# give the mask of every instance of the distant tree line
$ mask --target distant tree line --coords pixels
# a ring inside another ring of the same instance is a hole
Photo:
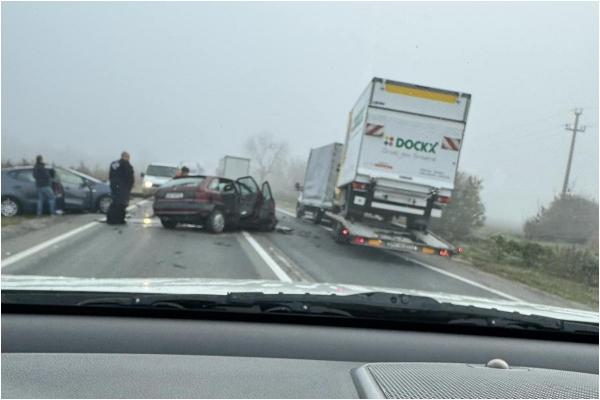
[[[557,195],[548,206],[541,206],[536,215],[526,221],[523,228],[527,238],[532,239],[550,241],[557,241],[582,244],[589,243],[594,244],[598,244],[598,228],[599,206],[597,201],[573,194]]]

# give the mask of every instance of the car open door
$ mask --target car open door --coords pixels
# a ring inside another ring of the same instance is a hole
[[[261,198],[262,196],[259,190],[259,187],[255,180],[250,176],[246,176],[238,179],[236,181],[240,194],[240,205],[239,209],[240,213],[240,218],[243,219],[250,218],[256,215],[256,207],[257,203]]]
[[[64,190],[64,207],[67,209],[71,209],[82,210],[91,208],[91,190],[89,186],[82,177],[60,168],[56,168],[55,170],[58,179]]]
[[[275,207],[275,203],[269,183],[266,180],[262,185],[261,190],[262,200],[258,206],[259,208],[258,213],[259,219],[259,223],[261,226],[270,230],[274,228],[276,224]]]

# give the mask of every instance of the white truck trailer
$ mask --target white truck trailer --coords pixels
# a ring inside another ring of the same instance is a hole
[[[443,206],[449,202],[453,189],[471,96],[466,94],[374,78],[360,97],[350,114],[345,144],[334,143],[311,150],[303,186],[297,204],[297,215],[300,219],[308,211],[315,223],[325,222],[330,224],[333,237],[337,242],[400,251],[414,251],[445,256],[457,255],[463,251],[427,229],[430,217],[441,217]]]
[[[339,172],[341,156],[343,151],[343,145],[340,143],[333,143],[317,148],[311,149],[306,169],[304,183],[296,207],[296,213],[298,217],[303,216],[307,211],[313,215],[313,221],[316,223],[320,222],[324,211],[329,211],[333,210],[335,199],[335,188]]]
[[[400,216],[404,216],[410,229],[426,230],[431,217],[441,217],[443,206],[450,201],[459,160],[471,97],[469,94],[374,78],[360,96],[350,114],[337,186],[341,194],[338,204],[344,217],[358,221],[367,213],[381,216],[387,220]]]
[[[231,156],[224,156],[220,161],[216,172],[217,176],[218,176],[234,180],[239,179],[237,178],[248,176],[250,173],[250,159],[246,158]]]

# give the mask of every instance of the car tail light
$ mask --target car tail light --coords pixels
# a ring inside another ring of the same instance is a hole
[[[438,196],[437,198],[437,202],[443,204],[448,204],[450,201],[450,197],[448,196]]]
[[[449,251],[445,249],[443,249],[439,251],[439,255],[445,257],[449,257],[450,255]]]
[[[343,228],[341,231],[342,236],[346,237],[349,236],[350,233],[348,229],[347,228]]]
[[[366,191],[368,188],[368,184],[359,182],[352,182],[352,188],[355,190]]]

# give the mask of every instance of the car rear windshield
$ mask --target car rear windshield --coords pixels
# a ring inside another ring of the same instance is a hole
[[[207,177],[188,177],[186,178],[180,178],[171,180],[164,184],[161,188],[180,187],[197,187],[201,185]]]
[[[177,168],[175,167],[161,166],[154,165],[150,165],[147,169],[146,174],[151,176],[168,177],[173,177],[175,176],[177,172]]]

